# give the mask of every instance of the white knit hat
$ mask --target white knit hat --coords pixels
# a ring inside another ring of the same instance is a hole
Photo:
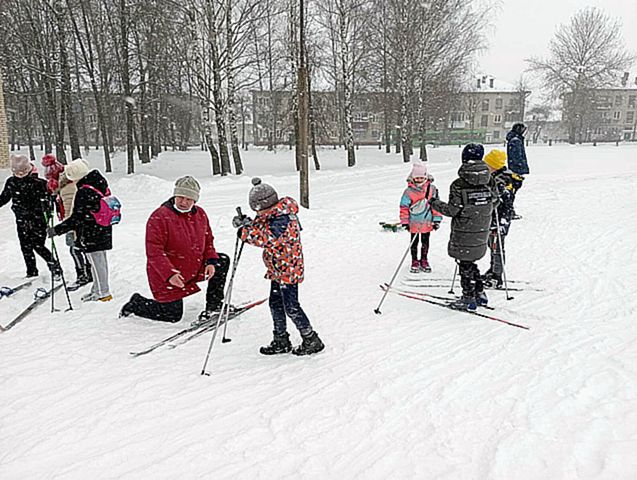
[[[74,160],[64,167],[64,173],[68,179],[74,182],[77,182],[88,174],[90,170],[88,163],[83,159],[79,158]]]

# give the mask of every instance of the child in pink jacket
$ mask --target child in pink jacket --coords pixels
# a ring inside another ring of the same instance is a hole
[[[433,183],[433,177],[428,175],[426,165],[422,162],[418,161],[413,163],[412,170],[407,179],[408,185],[403,194],[400,203],[400,219],[402,227],[410,231],[412,265],[411,272],[415,273],[420,271],[431,272],[431,268],[428,261],[429,239],[431,231],[439,228],[442,217],[437,211],[433,210],[429,202],[437,194],[437,190]],[[418,245],[420,241],[421,247],[421,258],[418,260]]]

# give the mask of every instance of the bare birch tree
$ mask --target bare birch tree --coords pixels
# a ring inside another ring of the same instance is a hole
[[[621,34],[621,23],[619,19],[614,19],[598,8],[591,7],[580,10],[571,18],[570,22],[559,26],[549,46],[549,54],[547,58],[532,58],[528,60],[530,70],[540,75],[546,87],[552,91],[555,98],[561,98],[568,126],[569,142],[581,141],[585,133],[586,125],[592,114],[595,107],[595,94],[597,89],[611,86],[617,83],[621,73],[635,63],[635,56],[626,49]]]

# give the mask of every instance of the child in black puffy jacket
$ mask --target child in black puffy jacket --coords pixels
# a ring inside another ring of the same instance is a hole
[[[33,165],[25,155],[12,155],[10,161],[13,175],[6,180],[3,190],[0,194],[0,208],[11,201],[16,220],[17,232],[25,264],[27,269],[26,277],[35,277],[39,275],[35,256],[35,252],[45,260],[52,274],[57,279],[61,274],[61,269],[58,263],[54,261],[52,253],[45,247],[46,235],[46,217],[51,214],[51,203],[45,180],[38,178],[37,173],[32,173]]]

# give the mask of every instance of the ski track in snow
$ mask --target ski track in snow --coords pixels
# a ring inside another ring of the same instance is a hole
[[[311,173],[311,210],[300,212],[307,278],[300,288],[300,301],[327,348],[315,357],[260,356],[257,347],[269,341],[272,326],[267,304],[255,308],[227,325],[231,343],[214,345],[209,378],[199,374],[211,333],[173,349],[163,347],[148,355],[132,359],[128,352],[151,344],[187,325],[203,306],[202,293],[186,299],[184,320],[176,326],[116,316],[120,307],[134,291],[149,294],[145,275],[144,226],[149,213],[170,195],[174,178],[190,172],[202,180],[202,205],[210,216],[217,249],[231,256],[235,237],[230,222],[237,204],[247,211],[248,176],[209,179],[205,153],[167,153],[132,177],[122,176],[123,156],[115,157],[116,172],[108,177],[113,191],[123,201],[124,220],[114,229],[114,249],[109,255],[114,301],[107,304],[80,304],[80,291],[71,294],[75,311],[51,314],[47,302],[11,331],[0,335],[0,479],[278,478],[435,479],[636,479],[637,407],[635,383],[637,376],[637,292],[633,271],[637,258],[635,214],[637,203],[636,146],[529,147],[531,172],[515,203],[524,220],[514,222],[507,240],[508,275],[546,290],[513,292],[514,300],[506,301],[504,292],[489,292],[494,315],[530,326],[530,332],[389,294],[379,316],[372,313],[382,295],[378,285],[389,280],[408,244],[407,233],[382,233],[377,222],[398,219],[398,202],[409,167],[373,148],[357,150],[358,168],[346,172],[342,151],[321,150],[324,170]],[[247,152],[246,171],[274,184],[280,195],[298,196],[291,152]],[[233,299],[238,303],[268,296],[260,250],[246,246],[238,271]],[[9,207],[0,210],[0,285],[16,285],[24,269]],[[429,167],[444,200],[459,163],[459,148],[431,149]],[[446,255],[450,219],[445,219],[441,230],[432,234],[430,259],[436,277],[452,278],[454,264]],[[0,322],[4,325],[30,302],[30,292],[0,300]],[[72,264],[62,237],[57,243],[67,276],[72,280]],[[91,163],[99,167],[99,152],[91,152]],[[67,307],[62,295],[55,295],[58,308]],[[446,289],[421,289],[432,294],[446,294]],[[290,323],[294,343],[300,338]]]

